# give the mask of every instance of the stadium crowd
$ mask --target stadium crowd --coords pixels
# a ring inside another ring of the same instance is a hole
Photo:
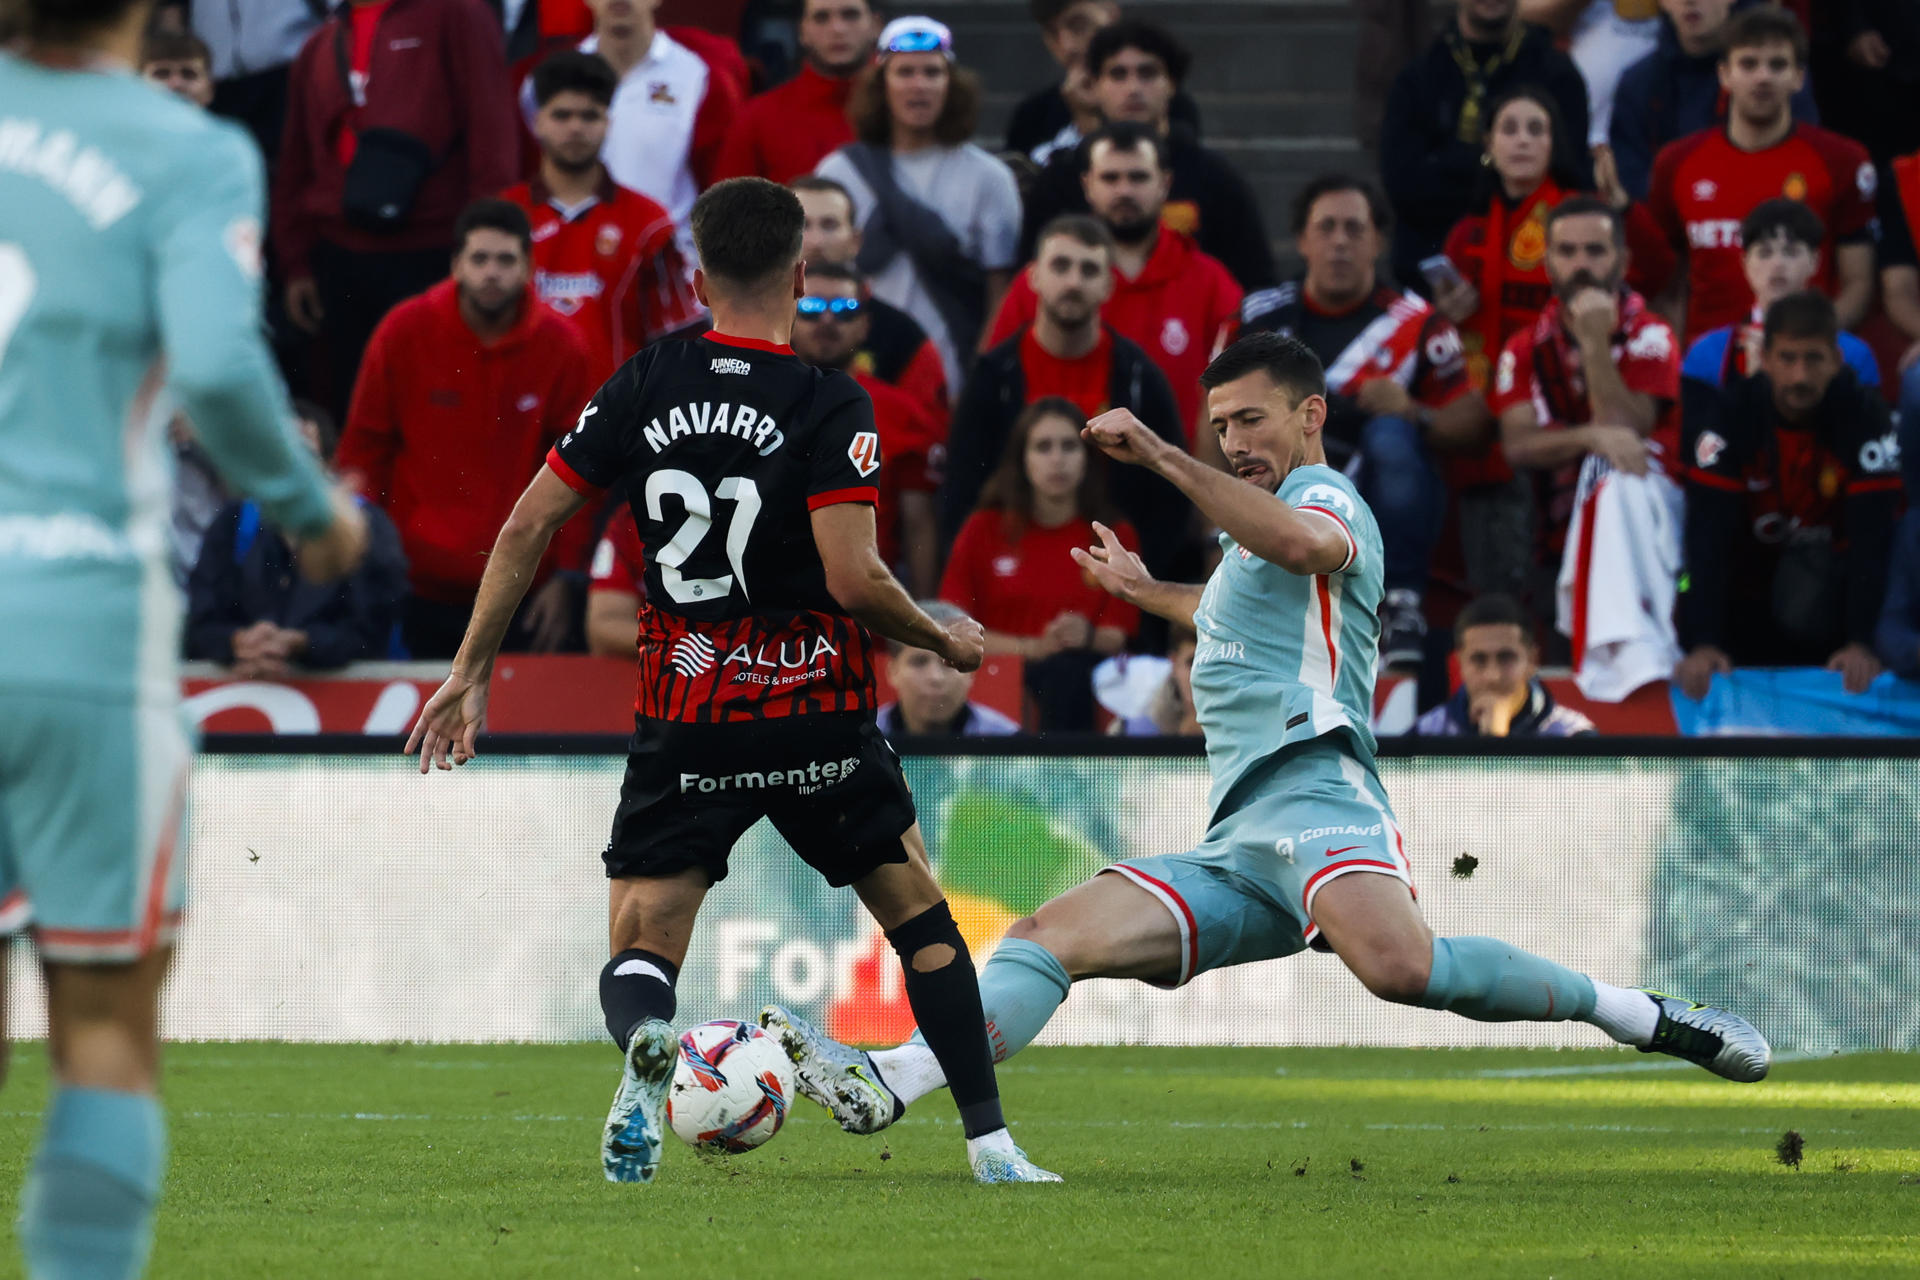
[[[1592,725],[1551,703],[1538,664],[1570,665],[1583,695],[1605,702],[1669,677],[1694,698],[1738,665],[1825,666],[1857,693],[1883,670],[1920,674],[1920,518],[1903,514],[1902,442],[1920,423],[1920,130],[1920,17],[1895,0],[1458,0],[1366,0],[1355,100],[1361,142],[1378,166],[1316,177],[1282,218],[1299,270],[1282,273],[1252,184],[1205,137],[1195,88],[1208,80],[1175,29],[1123,16],[1116,0],[1031,0],[1036,32],[1060,70],[1014,108],[1003,144],[981,146],[981,81],[944,24],[865,0],[252,0],[167,7],[144,52],[149,79],[248,126],[270,163],[268,306],[278,352],[318,448],[383,516],[367,567],[330,593],[295,586],[284,541],[224,494],[180,422],[175,554],[194,601],[188,651],[259,679],[377,657],[446,658],[457,648],[489,548],[513,501],[600,381],[643,345],[702,333],[686,214],[704,187],[743,174],[791,185],[806,208],[807,295],[797,302],[794,351],[854,376],[871,395],[885,459],[881,545],[910,589],[979,617],[992,650],[1023,659],[1031,728],[1191,733],[1191,636],[1172,635],[1087,584],[1066,554],[1104,520],[1159,573],[1198,578],[1218,551],[1183,497],[1143,470],[1107,467],[1076,430],[1089,415],[1126,406],[1160,436],[1219,461],[1197,377],[1235,333],[1262,328],[1300,337],[1327,366],[1329,461],[1354,476],[1386,540],[1382,664],[1423,675],[1421,733],[1578,733]],[[642,547],[620,494],[557,537],[509,641],[521,651],[631,653],[644,592]],[[917,651],[899,655],[897,726],[924,733],[1011,730]],[[1114,679],[1116,655],[1154,655],[1150,680]],[[1146,691],[1127,706],[1095,695],[1120,685]]]

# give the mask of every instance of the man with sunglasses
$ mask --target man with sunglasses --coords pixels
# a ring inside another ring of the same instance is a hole
[[[945,433],[912,397],[861,367],[873,308],[862,276],[850,266],[824,263],[806,267],[806,294],[798,299],[792,342],[795,354],[810,365],[848,373],[871,397],[884,467],[879,474],[879,499],[876,505],[876,531],[882,560],[901,571],[910,592],[920,599],[932,598],[937,588],[940,556],[934,498],[945,467]]]

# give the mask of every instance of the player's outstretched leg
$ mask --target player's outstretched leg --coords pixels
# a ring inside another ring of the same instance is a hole
[[[1314,917],[1334,949],[1368,989],[1388,1000],[1448,1011],[1479,1021],[1584,1021],[1596,1026],[1621,1043],[1683,1058],[1732,1081],[1751,1082],[1764,1078],[1770,1066],[1771,1048],[1755,1027],[1734,1013],[1644,991],[1615,987],[1495,939],[1480,937],[1435,938],[1418,915],[1403,884],[1387,876],[1361,872],[1327,882],[1313,904]]]

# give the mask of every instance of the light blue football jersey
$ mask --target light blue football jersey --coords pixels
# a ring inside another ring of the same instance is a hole
[[[1350,541],[1350,559],[1339,571],[1326,575],[1299,576],[1253,555],[1222,533],[1223,560],[1207,583],[1195,616],[1197,644],[1192,672],[1193,702],[1206,739],[1212,783],[1211,806],[1216,815],[1232,787],[1253,768],[1289,744],[1332,734],[1345,735],[1356,755],[1371,767],[1376,742],[1370,729],[1379,639],[1378,613],[1384,594],[1382,541],[1375,519],[1347,476],[1318,463],[1295,468],[1281,485],[1277,499],[1340,524]]]
[[[176,697],[180,603],[165,564],[171,469],[164,428],[177,401],[230,486],[259,499],[270,519],[297,536],[319,532],[330,520],[328,492],[316,462],[293,435],[291,410],[261,335],[259,264],[264,183],[258,153],[244,132],[121,70],[55,70],[0,52],[0,614],[0,686],[122,697]]]

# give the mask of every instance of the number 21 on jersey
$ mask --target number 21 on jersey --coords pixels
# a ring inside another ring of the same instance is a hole
[[[686,471],[671,469],[653,472],[646,481],[645,496],[648,518],[659,523],[665,520],[663,498],[670,494],[680,499],[685,513],[682,523],[657,556],[663,586],[671,598],[681,604],[718,600],[738,589],[743,597],[751,599],[744,571],[744,556],[763,501],[753,479],[735,476],[722,479],[710,497],[699,478]],[[705,538],[713,522],[713,497],[733,502],[736,508],[723,544],[732,573],[712,578],[686,578],[681,571]]]

